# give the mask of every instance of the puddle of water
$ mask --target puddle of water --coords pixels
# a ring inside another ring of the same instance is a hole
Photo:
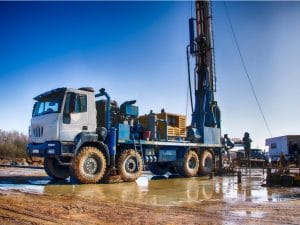
[[[216,177],[210,180],[206,177],[188,178],[178,178],[178,176],[152,176],[149,172],[145,172],[136,182],[115,184],[78,185],[69,180],[56,182],[51,180],[47,176],[37,177],[28,177],[24,176],[22,180],[17,183],[12,183],[15,179],[6,180],[2,176],[0,182],[0,191],[18,190],[24,192],[52,195],[72,196],[110,201],[121,202],[130,202],[150,205],[175,206],[182,205],[192,207],[196,204],[208,200],[218,200],[225,201],[229,203],[238,201],[251,202],[275,202],[287,200],[295,198],[300,198],[300,188],[270,188],[261,186],[263,176],[247,177],[243,176],[242,184],[237,184],[237,178],[232,176]],[[253,217],[257,217],[262,216],[251,211]],[[249,215],[243,211],[234,213]]]
[[[43,194],[44,192],[44,186],[38,186],[22,184],[0,184],[0,190],[7,194],[8,194],[7,192],[15,190],[20,192],[36,194]]]
[[[213,180],[205,178],[182,178],[166,179],[168,178],[159,179],[155,177],[143,176],[133,183],[108,184],[104,185],[46,185],[44,189],[44,193],[50,195],[63,195],[76,196],[88,198],[96,198],[100,200],[127,202],[132,202],[141,204],[170,206],[175,205],[180,205],[193,206],[193,204],[208,200],[223,200],[227,202],[243,201],[250,202],[275,202],[289,199],[289,197],[282,195],[289,193],[296,197],[300,192],[300,188],[288,189],[272,189],[260,186],[261,180],[254,179],[254,181],[250,178],[244,178],[244,184],[237,184],[235,177],[217,177]]]

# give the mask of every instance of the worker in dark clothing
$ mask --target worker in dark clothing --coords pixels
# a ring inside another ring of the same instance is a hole
[[[227,154],[228,160],[230,161],[231,159],[229,150],[233,148],[234,147],[234,143],[232,142],[228,136],[228,134],[224,134],[224,141],[225,151]]]
[[[249,165],[250,161],[251,153],[251,143],[252,141],[248,132],[245,132],[243,139],[242,139],[244,147],[245,152],[245,156],[247,160],[248,168],[250,164]]]

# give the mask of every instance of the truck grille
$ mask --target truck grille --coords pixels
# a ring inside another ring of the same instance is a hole
[[[43,127],[36,127],[34,128],[33,129],[33,136],[36,137],[42,137],[43,135]]]

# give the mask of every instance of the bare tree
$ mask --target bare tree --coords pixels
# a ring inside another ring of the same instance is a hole
[[[27,136],[19,132],[15,131],[5,131],[0,129],[0,158],[10,159],[21,158],[25,158],[26,156],[26,149],[28,138]]]

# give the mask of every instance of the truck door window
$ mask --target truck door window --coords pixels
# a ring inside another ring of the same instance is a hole
[[[87,96],[82,94],[76,94],[75,99],[75,108],[74,112],[76,113],[87,112]]]
[[[66,97],[66,99],[64,111],[66,114],[75,113],[87,112],[87,96],[83,94],[72,93],[68,93]]]
[[[73,113],[78,113],[87,112],[87,96],[83,94],[72,93],[70,92],[68,93],[67,93],[64,110],[63,121],[63,123],[68,124],[72,123],[71,122],[71,119],[70,114]]]

